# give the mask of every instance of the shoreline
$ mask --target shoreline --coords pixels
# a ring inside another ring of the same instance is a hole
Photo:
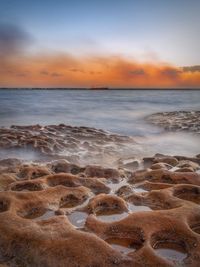
[[[176,265],[193,266],[198,266],[200,255],[200,154],[192,157],[177,155],[172,156],[159,154],[139,160],[134,157],[120,158],[120,151],[136,144],[132,137],[118,135],[98,129],[86,127],[73,127],[69,125],[60,124],[44,126],[37,125],[27,126],[12,126],[8,128],[0,128],[1,139],[0,150],[5,149],[9,152],[13,149],[27,149],[27,155],[32,152],[37,152],[35,157],[46,156],[42,161],[35,162],[27,158],[23,160],[16,158],[5,158],[0,161],[0,258],[5,267],[12,266],[18,267],[25,266],[45,266],[49,267],[78,266],[82,267],[91,266],[113,267],[117,265],[121,267],[142,266],[146,264],[153,267],[157,265],[169,267]],[[86,164],[79,164],[76,157],[65,157],[63,151],[72,151],[72,155],[81,151]],[[96,165],[92,163],[96,152],[107,162],[108,166]],[[115,167],[110,165],[109,160],[115,156],[117,160]]]

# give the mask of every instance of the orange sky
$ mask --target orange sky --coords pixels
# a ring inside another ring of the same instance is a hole
[[[0,73],[0,87],[82,87],[101,86],[139,88],[174,88],[200,88],[200,66],[195,66],[184,68],[173,66],[169,64],[156,62],[154,63],[143,63],[127,59],[120,56],[94,56],[78,58],[69,54],[55,54],[26,55],[17,54],[17,55],[11,57],[7,56],[1,60]]]

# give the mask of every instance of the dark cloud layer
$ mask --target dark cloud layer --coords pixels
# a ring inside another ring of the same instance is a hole
[[[185,72],[193,72],[191,73],[196,72],[200,72],[200,65],[196,65],[192,66],[186,66],[181,69]]]
[[[181,72],[182,71],[171,67],[166,67],[162,72],[162,74],[172,78],[176,78]]]
[[[130,74],[137,75],[145,75],[145,71],[142,69],[138,69],[130,71]]]
[[[7,56],[15,54],[21,52],[24,47],[31,41],[31,39],[28,33],[23,30],[23,29],[16,25],[6,24],[0,24],[0,55],[3,56]]]

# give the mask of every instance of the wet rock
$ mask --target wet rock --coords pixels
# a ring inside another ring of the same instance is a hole
[[[116,180],[120,178],[120,174],[118,170],[110,168],[103,168],[100,166],[86,166],[85,173],[88,177],[93,177],[104,178],[114,180],[112,179]]]
[[[85,127],[73,127],[62,124],[42,127],[38,125],[18,127],[14,126],[10,129],[0,129],[0,147],[6,146],[10,148],[16,145],[23,147],[29,146],[33,149],[40,149],[48,157],[47,161],[54,159],[59,160],[52,163],[32,164],[25,164],[15,160],[7,161],[0,164],[0,214],[0,262],[8,266],[19,267],[26,266],[65,267],[90,267],[112,267],[116,266],[123,267],[161,266],[165,267],[180,266],[190,267],[199,266],[200,256],[200,190],[199,157],[192,157],[170,156],[159,154],[145,160],[150,169],[132,171],[107,168],[91,165],[83,168],[77,164],[61,159],[63,151],[77,150],[77,144],[93,152],[94,144],[100,148],[108,142],[119,142],[124,145],[128,138],[109,134],[103,131]],[[69,217],[73,215],[79,216],[75,219],[81,222],[81,228],[71,222]],[[108,145],[107,153],[113,153],[112,148]],[[176,167],[169,169],[169,163]],[[172,258],[168,259],[169,254]]]
[[[194,169],[191,167],[182,167],[184,168],[180,168],[176,170],[174,171],[176,172],[194,172]]]
[[[128,210],[126,202],[123,199],[113,195],[111,195],[101,194],[91,199],[88,205],[87,209],[88,209],[90,213],[99,214],[100,214],[121,213]]]
[[[37,166],[31,165],[33,166],[22,166],[19,171],[17,175],[20,179],[34,179],[47,175],[51,174],[51,172],[45,167],[43,166],[39,166],[35,165]]]
[[[166,112],[156,113],[149,116],[145,119],[153,124],[161,126],[168,130],[179,131],[191,131],[196,133],[200,133],[200,111],[176,111],[174,112]]]
[[[178,185],[180,186],[176,186],[173,191],[173,195],[181,199],[188,200],[186,201],[191,201],[197,204],[200,204],[200,186],[188,185]]]
[[[151,166],[151,170],[152,168],[153,170],[156,169],[164,169],[168,170],[172,168],[172,166],[166,163],[160,162],[161,163],[156,163]]]
[[[142,169],[144,170],[140,170],[133,172],[131,176],[130,176],[128,181],[132,183],[136,183],[144,181],[146,179],[147,175],[150,171],[149,169]]]
[[[199,166],[200,164],[200,159],[196,157],[189,157],[183,156],[177,155],[179,156],[174,156],[177,160],[182,161],[182,160],[191,161],[197,163]]]
[[[0,173],[0,191],[2,191],[7,190],[7,189],[10,184],[15,182],[16,181],[13,175],[11,174],[6,174],[2,173],[1,175]]]
[[[123,198],[124,197],[125,197],[133,193],[133,191],[131,187],[132,186],[126,185],[121,187],[116,191],[116,195],[117,195]]]
[[[192,161],[188,160],[181,160],[181,162],[180,160],[177,166],[177,167],[182,168],[190,168],[194,171],[198,170],[200,168],[199,164],[196,163]]]
[[[60,160],[52,162],[50,166],[52,170],[56,173],[66,172],[67,173],[77,174],[84,171],[84,168],[81,168],[80,166],[73,164],[72,165],[69,161],[65,160]]]
[[[119,168],[123,168],[129,170],[133,170],[138,168],[139,166],[139,161],[133,158],[129,158],[127,159],[119,159],[116,163]]]
[[[29,152],[34,161],[36,159],[49,160],[54,159],[56,160],[60,158],[65,159],[74,164],[70,172],[77,175],[77,165],[82,164],[86,165],[89,161],[91,165],[100,162],[100,164],[108,165],[108,161],[115,156],[115,159],[120,158],[122,153],[121,150],[121,145],[128,149],[132,146],[135,147],[135,141],[131,137],[112,134],[108,132],[93,128],[83,127],[72,127],[71,125],[62,125],[48,125],[43,127],[39,125],[29,126],[13,126],[9,128],[0,128],[0,133],[1,137],[0,144],[0,148],[6,149],[7,151],[11,150],[25,152],[24,159],[27,160],[25,155]]]
[[[154,157],[145,157],[144,156],[143,161],[144,168],[147,168],[151,167],[154,162]]]
[[[165,163],[170,165],[175,166],[178,164],[178,160],[174,157],[163,157],[159,158],[155,158],[154,161],[156,163]]]
[[[4,159],[0,160],[0,166],[7,167],[16,166],[21,164],[21,161],[19,159],[13,158],[7,158],[9,159]]]
[[[139,166],[139,165],[138,161],[134,161],[124,164],[124,166],[122,166],[126,169],[131,170],[137,169]]]
[[[134,183],[141,182],[147,180],[153,182],[157,182],[173,184],[181,183],[194,184],[199,185],[200,183],[200,174],[199,174],[192,172],[193,173],[187,172],[173,172],[168,170],[158,169],[159,170],[155,170],[149,171],[150,170],[144,171],[138,171],[134,172],[130,178],[129,177],[129,182]]]
[[[104,193],[108,193],[110,190],[102,181],[95,178],[82,178],[71,174],[59,173],[61,174],[56,174],[45,177],[48,185],[54,187],[52,186],[62,185],[68,187],[77,187],[82,185],[91,189],[95,194]]]

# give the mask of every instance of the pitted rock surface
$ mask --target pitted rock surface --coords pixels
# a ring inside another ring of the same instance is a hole
[[[158,154],[150,158],[145,158],[142,162],[140,169],[132,171],[123,168],[117,169],[93,165],[80,166],[60,157],[55,160],[49,159],[40,163],[26,162],[13,158],[0,160],[0,266],[21,267],[25,266],[32,267],[89,267],[120,266],[118,267],[146,266],[150,267],[159,266],[169,267],[176,266],[184,266],[199,267],[200,258],[200,156],[195,157],[169,156]],[[29,128],[18,127],[14,135],[21,136],[25,136],[27,144]],[[35,130],[38,133],[42,129],[38,126],[32,126],[31,131]],[[191,171],[184,171],[187,167]]]
[[[28,126],[16,126],[14,125],[9,128],[0,128],[0,150],[18,152],[29,154],[34,153],[33,157],[40,160],[53,159],[63,159],[68,160],[72,163],[76,164],[81,162],[86,165],[88,162],[93,163],[94,159],[96,159],[105,164],[114,158],[115,154],[117,154],[116,158],[120,158],[122,152],[130,147],[135,145],[135,141],[131,137],[114,134],[98,129],[86,127],[75,127],[68,125],[61,124],[59,125],[54,125],[42,126],[38,125]]]
[[[147,117],[147,120],[152,123],[163,127],[168,130],[179,131],[187,131],[194,132],[200,134],[200,111],[176,111],[172,112],[166,112],[156,113],[151,115]]]

